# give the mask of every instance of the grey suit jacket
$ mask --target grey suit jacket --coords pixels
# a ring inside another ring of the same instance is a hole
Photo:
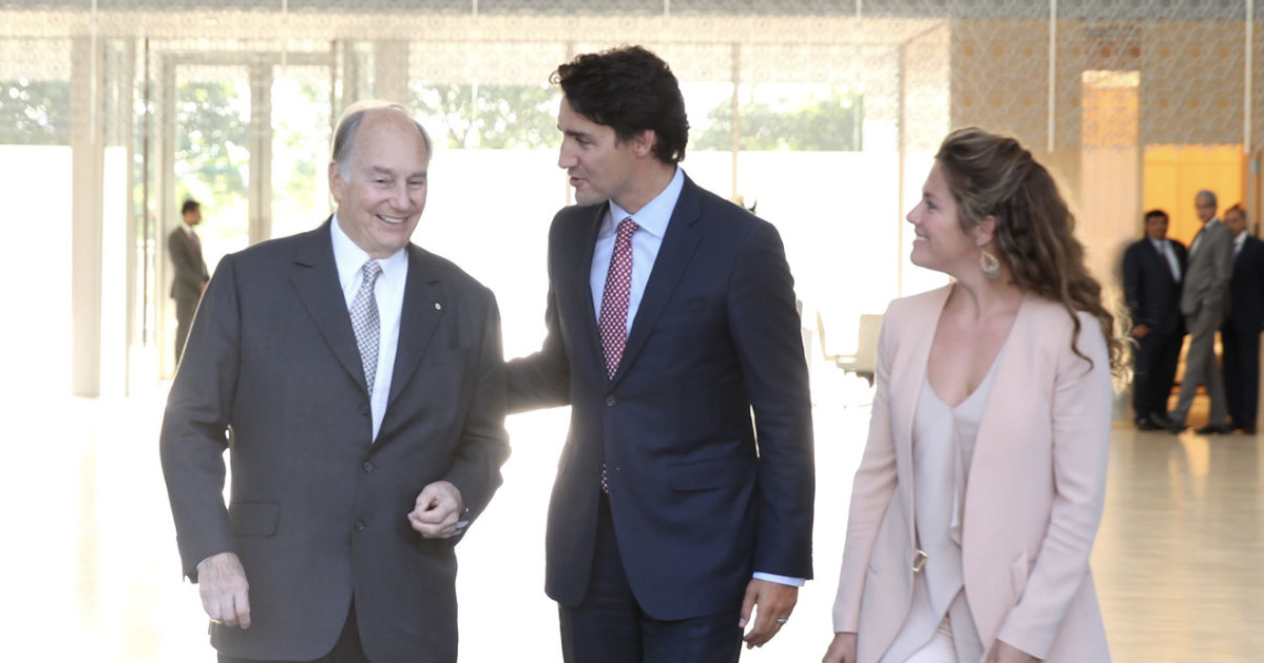
[[[1181,296],[1181,312],[1187,317],[1213,313],[1218,314],[1212,326],[1218,326],[1223,319],[1227,308],[1228,293],[1232,270],[1232,236],[1230,230],[1219,221],[1199,233],[1200,242],[1195,238],[1196,249],[1191,244]]]
[[[175,272],[169,296],[175,299],[197,302],[209,277],[208,270],[199,246],[196,246],[186,231],[179,225],[168,236],[168,250]]]
[[[184,573],[193,579],[198,562],[218,552],[235,551],[243,562],[250,587],[252,625],[246,630],[213,624],[212,642],[223,654],[260,660],[312,660],[328,652],[338,638],[353,597],[365,654],[374,661],[453,661],[457,645],[454,540],[428,540],[412,530],[406,517],[424,485],[444,478],[458,487],[474,519],[487,504],[501,479],[499,469],[508,453],[499,315],[494,296],[453,264],[414,245],[407,247],[409,266],[389,400],[377,439],[372,441],[371,413],[361,362],[336,270],[328,221],[315,231],[260,244],[223,259],[208,287],[192,327],[185,356],[171,390],[161,434],[161,451]],[[232,482],[229,507],[222,501],[227,446]]]

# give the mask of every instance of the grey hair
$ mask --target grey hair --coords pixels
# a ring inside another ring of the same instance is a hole
[[[1205,198],[1209,200],[1211,206],[1218,208],[1218,203],[1216,195],[1211,191],[1206,189],[1202,189],[1197,193],[1197,197]]]
[[[337,126],[332,143],[332,160],[335,164],[343,181],[348,182],[350,175],[350,166],[349,161],[356,135],[368,111],[383,109],[399,112],[412,122],[422,136],[428,162],[432,154],[432,145],[430,137],[423,126],[411,116],[408,109],[402,104],[378,100],[368,100],[355,103],[347,108],[342,115]]]

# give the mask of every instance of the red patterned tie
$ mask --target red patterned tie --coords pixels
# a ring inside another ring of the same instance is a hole
[[[632,218],[627,217],[618,225],[615,245],[607,277],[600,311],[599,328],[609,379],[613,377],[619,365],[627,339],[626,325],[628,314],[633,258],[631,239],[638,226]]]

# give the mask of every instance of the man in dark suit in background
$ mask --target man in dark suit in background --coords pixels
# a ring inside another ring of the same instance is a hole
[[[1139,345],[1136,351],[1132,402],[1136,416],[1137,427],[1142,430],[1166,429],[1167,402],[1173,385],[1184,334],[1183,320],[1180,313],[1180,296],[1187,251],[1183,245],[1167,238],[1169,217],[1163,210],[1152,210],[1145,214],[1145,237],[1127,248],[1123,260],[1123,281],[1124,297],[1132,318],[1132,335]]]
[[[1260,340],[1264,321],[1264,245],[1262,240],[1251,235],[1248,230],[1245,210],[1238,204],[1224,212],[1224,222],[1234,237],[1234,255],[1230,291],[1230,314],[1221,328],[1224,376],[1232,427],[1253,435],[1257,424],[1259,401]]]
[[[202,220],[199,201],[189,199],[183,203],[181,211],[183,223],[170,233],[168,239],[168,248],[175,274],[169,295],[176,301],[177,330],[175,344],[175,361],[179,364],[198,302],[209,280],[208,270],[202,253],[200,241],[194,229]]]
[[[804,579],[810,578],[813,499],[813,444],[808,381],[791,274],[775,227],[697,186],[677,167],[686,147],[688,127],[682,94],[667,64],[640,46],[578,56],[552,76],[564,91],[557,124],[564,136],[558,165],[567,170],[579,204],[559,211],[549,232],[547,336],[541,351],[508,365],[508,398],[511,411],[571,404],[570,431],[562,453],[548,516],[546,592],[559,603],[563,656],[570,661],[736,661],[744,640],[752,647],[766,643],[788,619]]]
[[[211,619],[211,640],[223,660],[308,661],[452,661],[458,658],[454,545],[468,523],[484,509],[501,480],[499,469],[508,452],[504,421],[505,389],[498,309],[491,293],[450,262],[409,243],[426,201],[430,141],[401,106],[368,102],[348,109],[336,130],[328,177],[338,207],[334,216],[314,231],[257,245],[224,258],[207,289],[170,394],[161,434],[161,451],[184,573],[199,585],[204,608]],[[233,479],[229,507],[222,500],[226,446]]]
[[[1205,386],[1210,400],[1208,425],[1196,430],[1201,434],[1226,434],[1232,430],[1227,421],[1227,409],[1221,370],[1214,351],[1214,336],[1226,316],[1232,257],[1232,234],[1217,216],[1217,201],[1214,192],[1202,189],[1195,197],[1195,209],[1199,220],[1204,223],[1190,246],[1181,296],[1181,309],[1190,338],[1185,371],[1175,409],[1169,413],[1169,425],[1172,432],[1182,432],[1186,427],[1186,420],[1199,385]]]

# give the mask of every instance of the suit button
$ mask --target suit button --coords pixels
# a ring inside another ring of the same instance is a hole
[[[358,520],[354,523],[353,527],[356,532],[361,532],[365,530],[366,526],[363,522]]]
[[[367,404],[361,404],[359,407],[359,412],[363,415],[370,415],[370,409]]]
[[[616,405],[616,400],[614,396],[608,395],[605,401],[606,405],[610,407]]]
[[[363,471],[368,472],[373,471],[375,467],[373,463],[369,461],[364,461],[362,467]]]

